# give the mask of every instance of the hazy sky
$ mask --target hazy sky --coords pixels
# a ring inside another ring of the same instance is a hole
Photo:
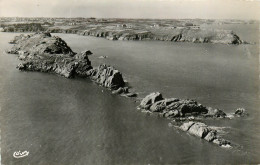
[[[229,19],[229,18],[236,19],[260,19],[260,0],[0,0],[0,16],[9,16],[32,17],[78,17],[119,18],[206,18]]]

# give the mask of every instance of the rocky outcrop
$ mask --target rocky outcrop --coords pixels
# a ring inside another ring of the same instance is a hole
[[[71,48],[67,45],[65,41],[58,37],[52,37],[50,33],[38,33],[30,35],[21,35],[17,37],[12,40],[15,44],[11,49],[7,51],[7,53],[14,54],[18,54],[18,58],[23,61],[24,61],[16,67],[20,70],[35,71],[54,73],[61,75],[65,77],[70,78],[76,75],[81,76],[85,76],[86,72],[92,68],[91,63],[88,58],[89,52],[85,52],[81,54],[77,54],[71,50]]]
[[[111,66],[107,66],[106,64],[102,64],[98,67],[94,68],[93,69],[88,71],[88,74],[91,78],[93,80],[97,83],[107,88],[113,89],[117,89],[120,87],[124,87],[125,83],[123,79],[122,75],[118,70]]]
[[[163,116],[165,117],[178,118],[182,117],[187,118],[192,116],[195,117],[199,116],[206,117],[220,117],[224,118],[226,115],[222,110],[216,109],[209,107],[208,108],[196,102],[197,101],[187,99],[169,98],[164,99],[160,93],[159,92],[155,92],[146,96],[141,102],[139,108],[149,110],[147,111],[159,113]]]
[[[218,131],[217,130],[210,127],[205,124],[200,122],[195,122],[191,121],[189,122],[185,122],[181,124],[178,128],[183,131],[187,132],[190,134],[205,140],[209,142],[212,142],[222,147],[230,148],[231,147],[231,143],[228,141],[222,138],[218,135]]]

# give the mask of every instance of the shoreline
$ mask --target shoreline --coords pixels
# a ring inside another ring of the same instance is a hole
[[[1,26],[3,32],[46,32],[53,33],[76,34],[84,36],[92,36],[102,38],[109,40],[119,40],[126,41],[130,40],[137,41],[145,41],[149,40],[156,41],[181,42],[204,43],[230,44],[234,45],[245,44],[251,44],[245,41],[244,41],[234,32],[230,30],[219,29],[215,27],[209,27],[212,25],[219,25],[226,24],[225,20],[223,23],[217,21],[201,20],[162,20],[158,19],[154,20],[144,19],[97,19],[93,18],[87,19],[82,19],[68,20],[64,19],[61,23],[57,17],[49,23],[39,21],[33,22],[28,21],[23,23],[19,22],[3,23]],[[244,24],[241,21],[240,24]]]

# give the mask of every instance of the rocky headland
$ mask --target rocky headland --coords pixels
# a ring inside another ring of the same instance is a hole
[[[84,75],[86,71],[92,69],[91,63],[88,58],[85,54],[77,54],[71,50],[71,49],[60,37],[53,36],[49,33],[35,33],[37,34],[25,35],[16,36],[12,42],[14,45],[11,49],[7,51],[7,53],[14,54],[18,54],[18,58],[23,61],[23,62],[16,67],[20,70],[35,71],[55,73],[61,75],[65,77],[70,78],[76,75],[76,74],[80,75]]]

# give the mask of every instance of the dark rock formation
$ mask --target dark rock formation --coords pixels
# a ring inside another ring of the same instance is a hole
[[[92,69],[91,64],[86,54],[87,53],[79,54],[75,55],[75,54],[66,43],[65,41],[58,37],[53,37],[48,33],[38,33],[30,35],[22,35],[15,37],[13,41],[16,44],[9,50],[6,52],[13,54],[18,54],[18,59],[25,61],[17,66],[18,70],[36,71],[45,72],[56,73],[65,77],[69,78],[77,75],[81,76],[85,76],[88,70]]]
[[[181,129],[181,130],[187,132],[192,135],[196,136],[205,140],[209,142],[212,142],[222,147],[228,147],[229,149],[231,143],[230,142],[226,140],[221,138],[217,133],[217,130],[214,129],[210,127],[203,123],[199,122],[190,122],[192,121],[188,122],[182,123],[182,125],[178,127]]]

